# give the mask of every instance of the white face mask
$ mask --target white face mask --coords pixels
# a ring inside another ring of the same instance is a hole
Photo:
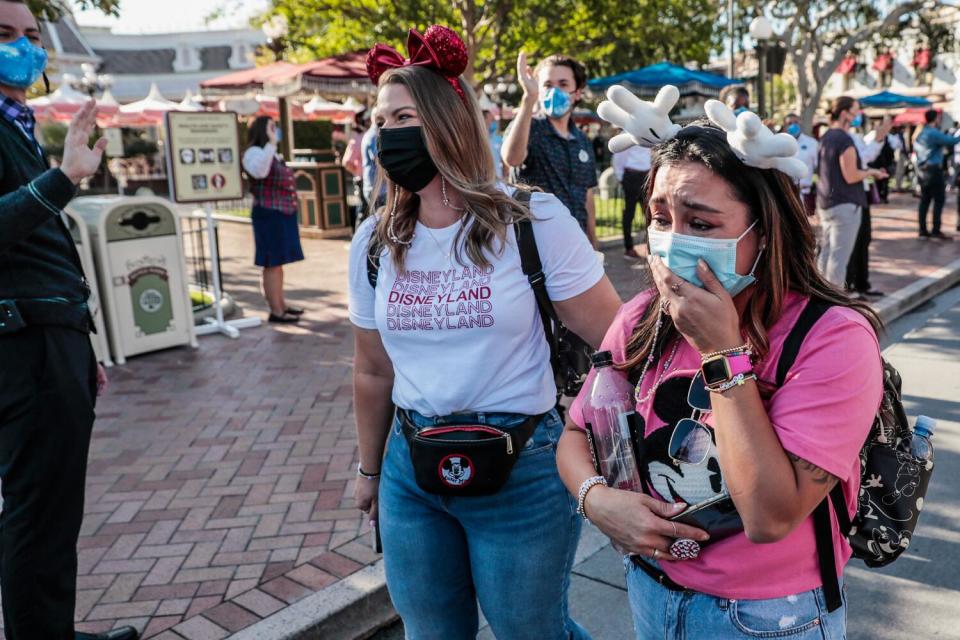
[[[755,282],[754,272],[764,249],[760,250],[749,274],[741,275],[736,272],[737,246],[740,240],[756,226],[756,220],[739,237],[731,239],[704,238],[700,237],[648,229],[648,237],[651,255],[658,255],[673,273],[699,287],[703,288],[703,283],[697,275],[697,265],[699,258],[704,260],[727,291],[733,297]]]

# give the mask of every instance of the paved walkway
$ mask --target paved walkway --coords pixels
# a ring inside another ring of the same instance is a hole
[[[215,336],[201,338],[199,350],[178,349],[137,357],[111,371],[111,390],[100,402],[90,457],[86,514],[80,545],[77,618],[81,630],[98,631],[129,623],[145,631],[145,637],[195,640],[226,637],[365,567],[375,559],[367,543],[368,532],[351,499],[356,457],[350,371],[352,340],[346,309],[346,242],[342,240],[305,240],[307,260],[287,269],[289,301],[308,308],[307,320],[298,327],[272,325],[243,331],[238,341]],[[878,207],[875,213],[874,286],[891,291],[960,257],[960,242],[941,244],[916,240],[912,199],[904,198],[895,202],[912,208]],[[249,225],[226,223],[220,228],[225,286],[250,313],[263,315]],[[622,296],[631,296],[641,289],[644,271],[623,260],[616,246],[608,250],[608,270]],[[952,198],[945,228],[953,229]]]

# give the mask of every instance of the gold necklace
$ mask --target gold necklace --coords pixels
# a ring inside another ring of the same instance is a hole
[[[421,222],[421,225],[427,230],[428,234],[434,242],[442,254],[444,254],[448,262],[448,263],[452,265],[453,242],[451,241],[449,250],[445,250],[442,245],[433,233],[432,230]]]

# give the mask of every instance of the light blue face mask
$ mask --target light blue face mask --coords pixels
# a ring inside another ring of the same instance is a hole
[[[786,127],[786,132],[795,138],[799,137],[802,130],[800,125],[797,123],[792,123]]]
[[[854,117],[851,121],[851,126],[858,128],[862,126],[863,122],[863,117],[862,113]]]
[[[490,136],[495,136],[498,132],[498,124],[496,121],[492,121],[488,127],[488,132]]]
[[[545,114],[549,117],[557,119],[562,117],[571,109],[572,103],[570,96],[564,91],[556,87],[552,87],[541,97],[541,106]]]
[[[736,272],[737,246],[740,240],[750,232],[757,223],[755,220],[742,235],[733,239],[717,239],[686,235],[648,229],[648,237],[651,255],[659,255],[672,273],[703,289],[703,283],[697,275],[697,262],[701,258],[706,262],[720,282],[731,296],[735,296],[755,282],[754,272],[763,250],[761,249],[749,274],[741,275]]]
[[[47,64],[48,56],[44,49],[33,44],[24,36],[17,40],[9,43],[0,44],[0,84],[20,88],[27,88],[31,86],[39,79]]]
[[[277,143],[281,142],[283,138],[283,132],[281,128],[277,127],[275,130],[275,136]]]

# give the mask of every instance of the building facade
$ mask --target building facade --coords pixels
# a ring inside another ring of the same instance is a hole
[[[142,99],[148,94],[151,84],[156,83],[162,95],[168,99],[180,102],[188,91],[197,94],[201,82],[230,72],[254,67],[255,50],[267,40],[259,30],[244,29],[154,34],[118,34],[105,27],[79,27],[70,14],[55,23],[43,23],[42,28],[42,42],[50,53],[51,79],[54,84],[60,84],[63,74],[82,75],[81,64],[93,64],[99,74],[109,74],[112,78],[111,91],[119,102],[128,103]]]

